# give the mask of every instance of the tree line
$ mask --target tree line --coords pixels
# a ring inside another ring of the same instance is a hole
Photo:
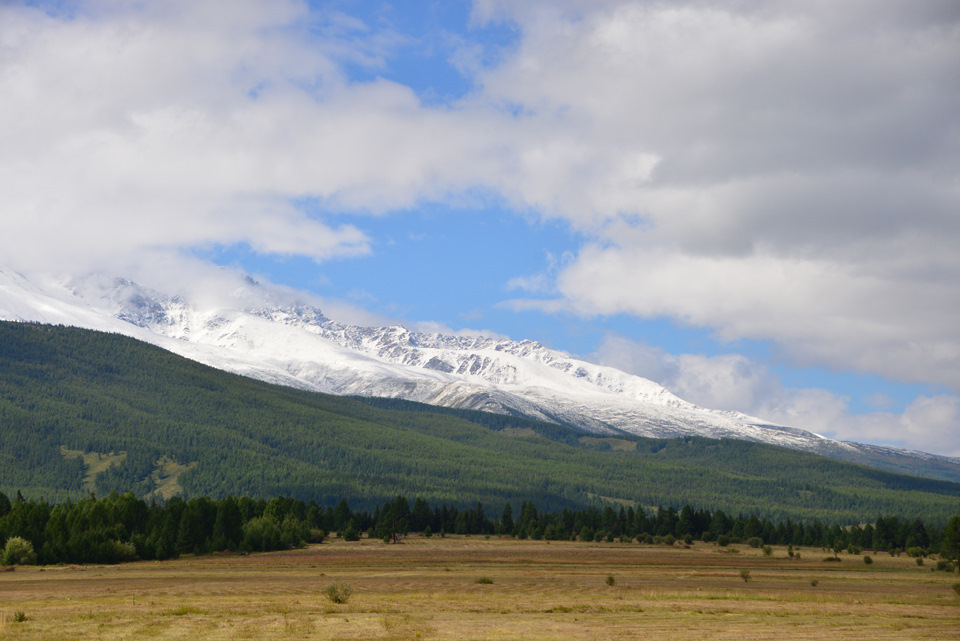
[[[394,542],[413,532],[429,536],[489,534],[531,539],[658,543],[705,541],[724,545],[741,541],[759,545],[786,545],[832,549],[868,549],[921,556],[937,552],[947,559],[960,560],[960,514],[940,527],[917,518],[879,517],[872,523],[828,526],[815,519],[809,522],[789,520],[775,521],[757,516],[672,506],[655,508],[596,506],[542,512],[532,501],[523,502],[515,513],[509,502],[494,515],[480,503],[466,508],[446,504],[430,506],[422,497],[411,503],[401,495],[369,511],[353,510],[345,499],[327,506],[286,497],[267,500],[244,497],[173,499],[166,502],[146,501],[128,493],[50,505],[44,501],[25,500],[20,494],[12,501],[0,491],[0,546],[6,551],[4,563],[33,560],[43,564],[66,563],[116,563],[125,561],[175,558],[183,554],[202,554],[218,551],[260,551],[288,549],[322,541],[333,531],[346,540],[358,540],[364,535]]]

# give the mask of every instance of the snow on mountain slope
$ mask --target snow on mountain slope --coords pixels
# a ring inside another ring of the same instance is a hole
[[[799,429],[774,425],[739,413],[709,410],[681,400],[657,383],[610,368],[582,361],[534,342],[418,333],[399,327],[360,327],[331,321],[316,308],[281,290],[262,287],[250,279],[239,281],[233,291],[211,303],[163,294],[124,280],[93,275],[73,279],[30,278],[0,267],[0,319],[71,325],[125,334],[215,367],[270,382],[328,393],[400,398],[438,405],[519,415],[578,427],[601,434],[622,432],[655,437],[700,436],[754,440],[887,467],[926,469],[932,460],[953,469],[960,480],[960,460],[903,450],[836,441]]]

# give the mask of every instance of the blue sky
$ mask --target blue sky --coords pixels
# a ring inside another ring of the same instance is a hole
[[[0,6],[0,165],[3,262],[26,269],[142,269],[181,257],[185,267],[225,265],[314,294],[344,315],[443,331],[478,331],[529,339],[656,380],[693,403],[744,412],[841,438],[960,454],[960,259],[954,249],[959,236],[960,60],[955,53],[960,11],[950,3],[881,1],[835,5],[620,1],[324,2],[275,1],[127,3],[93,0],[86,2],[11,2]]]

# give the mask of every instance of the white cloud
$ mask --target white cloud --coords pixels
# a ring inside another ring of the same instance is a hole
[[[697,354],[670,354],[659,348],[611,333],[592,357],[597,362],[657,381],[684,399],[705,407],[738,411],[778,424],[797,427],[842,440],[894,445],[952,456],[960,456],[960,445],[955,437],[960,418],[960,397],[953,395],[919,396],[901,412],[877,411],[861,414],[851,411],[850,399],[823,388],[787,388],[765,363],[737,354],[723,354],[711,357]],[[877,406],[890,404],[889,398],[877,398]]]
[[[846,3],[570,2],[542,3],[479,2],[477,19],[516,20],[524,32],[516,54],[481,75],[487,99],[524,106],[534,123],[555,122],[560,131],[532,163],[541,169],[517,172],[517,197],[596,236],[556,278],[556,301],[511,301],[508,306],[574,311],[586,316],[623,313],[644,317],[664,317],[715,330],[722,340],[745,338],[773,341],[802,364],[858,369],[900,380],[944,383],[960,391],[960,345],[955,320],[960,313],[960,258],[955,249],[960,236],[960,193],[955,178],[960,172],[960,58],[956,56],[960,8],[943,3],[854,2]],[[627,158],[646,159],[626,173]]]

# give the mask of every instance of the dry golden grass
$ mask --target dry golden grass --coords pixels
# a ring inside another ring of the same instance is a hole
[[[112,452],[104,454],[93,452],[84,452],[80,450],[70,450],[60,445],[60,454],[66,458],[78,458],[82,459],[85,469],[85,474],[83,480],[83,488],[85,492],[94,492],[96,488],[96,476],[115,465],[119,465],[125,461],[127,456],[127,452],[122,452],[116,453]]]
[[[865,566],[860,557],[842,556],[842,563],[823,563],[826,553],[804,548],[802,561],[790,561],[782,548],[765,558],[760,550],[739,547],[737,554],[699,543],[690,549],[632,544],[551,543],[478,537],[408,538],[398,546],[364,539],[361,543],[334,542],[295,551],[244,556],[229,555],[110,566],[23,568],[0,574],[0,639],[616,639],[871,639],[960,639],[960,600],[951,587],[958,577],[916,566],[913,559],[876,554],[874,565]],[[323,591],[331,584],[350,586],[352,593],[347,604],[333,604]],[[17,611],[25,612],[27,621],[13,622]],[[745,584],[739,573],[749,569],[751,580]],[[480,577],[489,577],[493,583],[477,583]]]

